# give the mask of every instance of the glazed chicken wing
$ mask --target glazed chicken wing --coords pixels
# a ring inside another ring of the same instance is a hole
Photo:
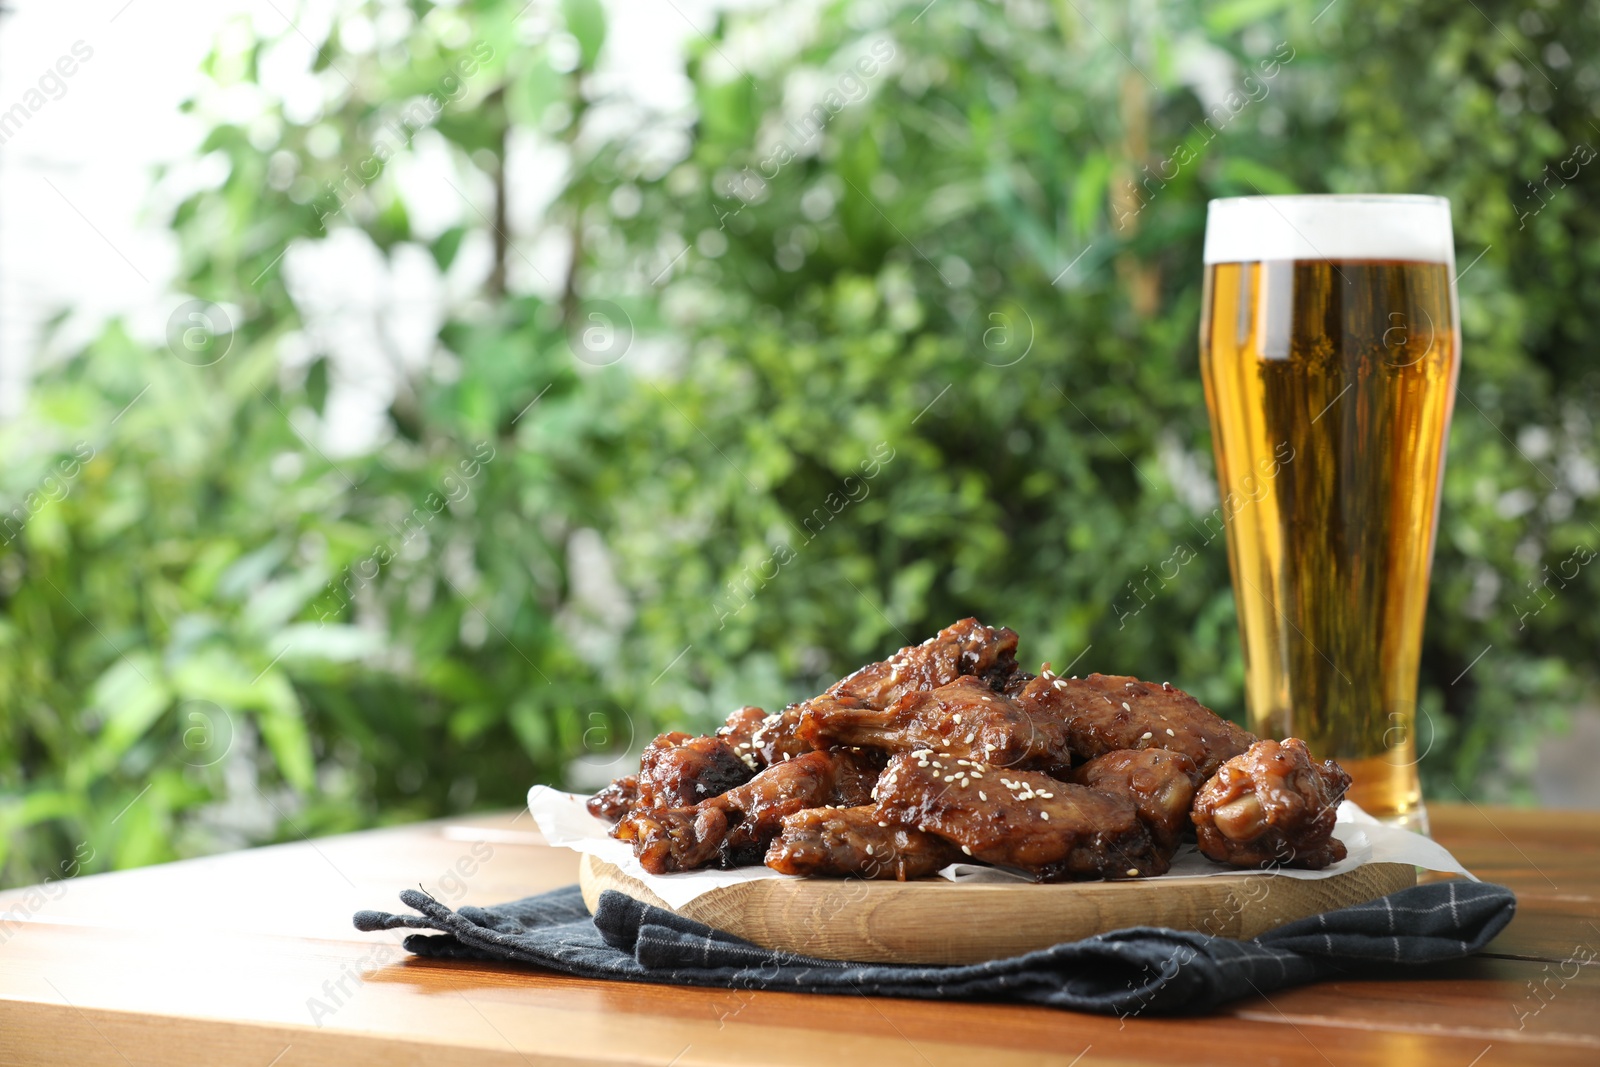
[[[659,808],[688,806],[747,781],[766,764],[760,760],[750,737],[765,718],[761,708],[747,706],[733,712],[713,737],[695,737],[678,731],[659,735],[645,748],[639,774],[620,777],[589,800],[587,806],[592,815],[615,822],[635,806]]]
[[[754,738],[769,717],[762,708],[755,706],[744,706],[730,714],[723,725],[716,732],[716,736],[727,742],[754,773],[764,768],[768,762],[763,758]]]
[[[675,732],[660,735],[648,745],[641,758],[641,768],[637,776],[639,796],[636,806],[650,808],[673,808],[690,806],[750,780],[755,772],[732,745],[720,737],[694,737],[684,733]]]
[[[769,767],[744,784],[691,806],[652,810],[641,805],[623,818],[613,833],[619,839],[631,842],[643,868],[656,874],[693,869],[714,863],[728,868],[760,863],[768,842],[780,831],[783,818],[800,810],[828,805],[855,806],[868,802],[876,772],[866,760],[848,751],[807,753]]]
[[[1039,773],[995,767],[926,748],[892,757],[875,790],[878,820],[922,830],[957,844],[963,853],[982,861],[1025,870],[1042,882],[1092,878],[1116,879],[1158,875],[1167,871],[1167,861],[1156,852],[1131,800],[1054,779]]]
[[[757,756],[765,765],[769,766],[817,749],[797,736],[797,729],[807,703],[789,705],[780,712],[767,715],[752,735],[753,749]]]
[[[914,829],[881,823],[873,805],[845,808],[812,808],[785,817],[780,834],[772,842],[765,856],[766,865],[785,874],[907,880],[927,876],[962,858],[959,848],[940,838]]]
[[[1071,781],[1096,790],[1126,797],[1133,802],[1155,845],[1170,857],[1184,831],[1189,828],[1191,804],[1201,779],[1193,761],[1186,755],[1157,748],[1111,752],[1090,761],[1073,771]]]
[[[1193,760],[1202,777],[1210,777],[1222,763],[1247,749],[1256,737],[1209,710],[1188,694],[1165,683],[1159,685],[1124,676],[1089,675],[1082,679],[1065,679],[1045,673],[1018,697],[1018,705],[1036,716],[1056,716],[1068,724],[1070,749],[1079,757],[1091,759],[1118,750],[1160,748],[1181,753]]]
[[[937,689],[964,675],[979,675],[998,688],[1016,671],[1015,653],[1019,637],[1007,628],[991,628],[967,617],[918,645],[904,647],[884,661],[861,668],[829,688],[824,695],[862,707],[885,708],[909,693]]]
[[[627,775],[616,779],[589,799],[586,805],[589,812],[596,817],[615,822],[621,819],[638,802],[638,781],[636,775]]]
[[[852,745],[869,743],[836,739],[807,722],[847,717],[853,712],[883,711],[908,696],[934,690],[970,675],[982,679],[983,688],[990,693],[1014,681],[1020,672],[1014,658],[1018,637],[1010,629],[987,627],[970,617],[953,624],[919,645],[904,647],[884,661],[868,665],[837,682],[821,695],[795,704],[770,719],[759,735],[759,747],[777,756],[839,744]]]
[[[798,728],[799,735],[817,746],[854,745],[892,753],[921,749],[932,749],[995,766],[1048,769],[1070,767],[1066,724],[1053,716],[1029,714],[1023,707],[975,676],[965,676],[934,690],[909,694],[886,709],[852,708],[816,703],[806,708]]]
[[[1284,866],[1319,870],[1346,857],[1345,845],[1332,835],[1338,806],[1352,779],[1334,761],[1314,762],[1303,741],[1291,737],[1281,742],[1266,740],[1255,743],[1245,753],[1229,760],[1199,791],[1191,811],[1200,850],[1214,860],[1239,867]]]

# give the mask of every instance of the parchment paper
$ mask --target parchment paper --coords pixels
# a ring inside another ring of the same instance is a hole
[[[585,806],[588,796],[563,792],[546,786],[533,786],[528,797],[529,809],[547,842],[606,860],[642,882],[671,907],[678,908],[713,889],[758,879],[794,877],[760,866],[723,870],[702,870],[661,875],[649,874],[637,863],[630,845],[609,836],[610,824],[589,814]],[[1192,845],[1181,846],[1169,873],[1153,880],[1161,881],[1229,875],[1281,876],[1309,880],[1331,877],[1370,862],[1402,862],[1433,871],[1457,874],[1476,880],[1445,848],[1425,836],[1380,823],[1351,801],[1344,801],[1338,810],[1334,835],[1346,844],[1348,855],[1342,862],[1318,871],[1282,868],[1271,870],[1243,870],[1222,866],[1200,854]],[[1030,877],[1019,872],[960,862],[944,868],[938,875],[954,882],[1032,882]]]

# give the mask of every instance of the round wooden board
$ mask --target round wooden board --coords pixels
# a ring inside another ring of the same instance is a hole
[[[768,948],[821,958],[891,963],[964,964],[1004,958],[1105,932],[1135,926],[1159,926],[1234,938],[1250,938],[1296,919],[1373,899],[1416,884],[1415,867],[1391,863],[1370,863],[1328,879],[1308,880],[1275,875],[1243,875],[1167,881],[1084,882],[1057,884],[959,884],[936,878],[907,882],[836,879],[764,879],[716,889],[679,908],[671,908],[640,881],[592,855],[581,856],[580,882],[585,903],[593,911],[602,892],[609,889],[696,920]]]

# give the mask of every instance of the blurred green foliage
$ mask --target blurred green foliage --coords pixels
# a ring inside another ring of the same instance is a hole
[[[1455,207],[1466,358],[1452,440],[1425,655],[1420,746],[1429,796],[1527,799],[1533,747],[1595,686],[1597,568],[1541,584],[1597,541],[1596,376],[1588,351],[1600,256],[1592,182],[1546,180],[1577,146],[1596,143],[1600,32],[1593,6],[1346,0],[1321,11],[1276,0],[1138,5],[957,0],[780,5],[722,17],[688,36],[688,108],[625,97],[607,63],[607,15],[597,0],[525,6],[525,0],[348,4],[335,25],[223,37],[195,105],[225,177],[188,197],[173,216],[185,293],[219,306],[169,348],[139,343],[119,326],[41,371],[24,417],[5,426],[0,491],[14,521],[0,549],[0,884],[518,801],[533,780],[562,781],[575,757],[611,758],[667,722],[701,726],[744,701],[776,706],[966,613],[1020,630],[1026,658],[1173,680],[1237,717],[1242,675],[1223,543],[1198,532],[1216,504],[1195,345],[1205,200],[1260,191],[1414,191],[1450,196]],[[401,374],[379,443],[332,459],[318,442],[339,369],[291,296],[285,251],[355,237],[391,260],[423,250],[455,292],[433,356]],[[261,91],[262,72],[301,33],[315,40],[314,107]],[[1129,583],[1188,543],[1199,555],[1146,611],[1118,620]],[[453,177],[423,194],[399,180],[393,154],[444,157]],[[513,234],[508,206],[530,182],[555,187],[536,227]],[[434,232],[414,222],[430,197],[458,198],[459,223]],[[563,274],[546,278],[528,257],[533,247],[562,249]]]

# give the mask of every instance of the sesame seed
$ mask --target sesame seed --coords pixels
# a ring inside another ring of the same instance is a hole
[[[1130,705],[1126,701],[1122,702],[1122,706],[1124,710],[1131,711]]]
[[[1137,877],[1139,872],[1136,868],[1129,868],[1126,873],[1130,877]]]
[[[871,844],[867,844],[865,847],[865,851],[867,855],[874,855],[874,849]]]
[[[878,821],[877,824],[880,828],[887,828],[889,824],[885,821]]]
[[[1169,736],[1176,736],[1174,730],[1168,727],[1165,732]]]
[[[958,712],[952,715],[952,721],[957,724],[961,724],[961,716]]]
[[[984,791],[980,790],[979,795],[980,801],[987,801],[987,797]]]
[[[1043,820],[1048,821],[1050,816],[1048,811],[1043,811],[1040,813]]]
[[[961,848],[962,852],[969,856],[973,854],[970,848],[966,845],[962,845]]]
[[[1141,735],[1140,740],[1147,740],[1153,737],[1153,733],[1147,731]]]

